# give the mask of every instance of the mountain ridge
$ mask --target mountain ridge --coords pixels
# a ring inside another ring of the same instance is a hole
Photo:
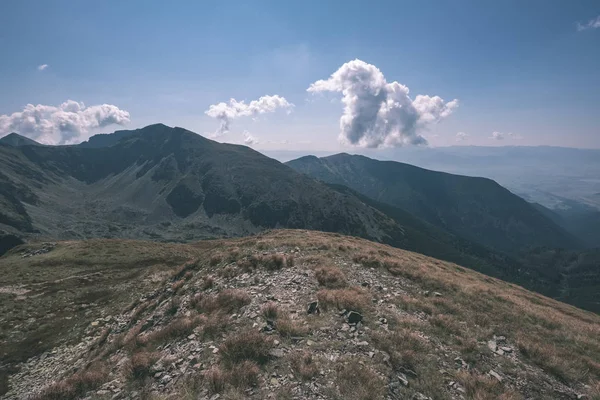
[[[325,182],[345,185],[378,201],[384,202],[403,209],[437,226],[471,240],[505,251],[514,252],[521,247],[540,245],[548,245],[554,247],[578,247],[577,240],[528,203],[490,179],[461,176],[430,170],[399,162],[374,160],[360,155],[341,154],[319,158],[302,158],[285,163],[298,171]]]

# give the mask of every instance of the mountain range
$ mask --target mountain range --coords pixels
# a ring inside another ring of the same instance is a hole
[[[441,228],[473,241],[504,251],[513,252],[530,246],[578,247],[577,240],[530,204],[490,179],[463,176],[428,170],[399,162],[374,160],[360,155],[340,154],[322,158],[309,156],[287,162],[289,166],[318,180],[347,186],[374,199],[403,209]]]
[[[297,228],[334,232],[361,237],[460,264],[525,286],[565,301],[572,301],[574,287],[581,287],[581,280],[573,281],[571,272],[584,270],[590,284],[577,299],[577,305],[592,309],[599,308],[596,290],[596,269],[572,264],[532,262],[528,255],[533,248],[559,249],[576,254],[582,243],[546,213],[490,180],[442,173],[395,162],[385,162],[344,154],[323,158],[308,156],[283,164],[245,146],[218,143],[184,129],[155,124],[144,128],[94,136],[82,144],[67,146],[42,146],[15,133],[0,139],[0,226],[7,243],[19,244],[23,240],[110,238],[126,238],[184,242],[201,239],[251,235],[272,228]]]

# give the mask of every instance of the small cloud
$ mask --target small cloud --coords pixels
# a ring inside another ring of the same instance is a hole
[[[36,68],[40,71],[42,71],[48,68],[49,65],[47,64],[44,64],[40,65]]]
[[[244,144],[248,145],[246,146],[251,146],[259,143],[258,139],[250,134],[250,132],[246,131],[245,131],[242,133],[244,137]]]
[[[510,132],[505,134],[505,133],[494,131],[491,137],[489,138],[496,140],[504,140],[505,138],[519,140],[523,138],[521,135]]]
[[[577,31],[581,31],[600,28],[600,15],[590,20],[586,23],[582,24],[579,21],[577,24]]]
[[[491,138],[495,140],[503,140],[505,136],[505,134],[500,132],[495,131],[494,133],[493,131]]]
[[[256,117],[262,114],[275,112],[278,109],[285,109],[289,114],[294,106],[294,104],[288,102],[284,97],[277,95],[268,95],[259,98],[258,100],[252,100],[249,104],[242,101],[238,101],[233,98],[228,103],[222,102],[217,104],[211,105],[205,114],[220,121],[220,128],[211,136],[216,137],[221,136],[229,132],[231,121],[241,117]]]
[[[458,132],[456,135],[456,141],[464,141],[468,139],[469,136],[470,135],[464,132]]]

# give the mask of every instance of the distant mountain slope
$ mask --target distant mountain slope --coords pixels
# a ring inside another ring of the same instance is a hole
[[[505,251],[514,252],[528,246],[578,247],[577,240],[527,202],[489,179],[469,177],[427,170],[407,164],[389,161],[380,161],[361,156],[340,154],[322,158],[310,156],[291,161],[286,164],[298,171],[325,182],[345,185],[371,198],[403,209],[443,229],[473,241]]]
[[[594,208],[584,205],[577,206],[574,201],[565,201],[568,205],[575,205],[570,208],[560,209],[550,209],[538,203],[533,203],[534,207],[580,240],[586,246],[590,248],[600,248],[600,211]]]
[[[36,146],[41,146],[43,145],[33,140],[15,133],[11,133],[1,138],[0,139],[0,143],[16,147],[23,146],[31,145]]]
[[[124,237],[183,240],[248,234],[275,227],[305,228],[346,233],[398,245],[405,233],[393,220],[350,195],[339,193],[247,147],[214,142],[182,128],[172,128],[159,124],[134,131],[120,131],[121,140],[109,147],[63,146],[0,146],[0,166],[2,185],[0,196],[0,229],[55,238]]]

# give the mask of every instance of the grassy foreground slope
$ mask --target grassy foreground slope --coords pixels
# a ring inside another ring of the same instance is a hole
[[[468,399],[600,398],[600,317],[451,263],[352,237],[304,230],[280,230],[242,239],[205,241],[187,245],[118,240],[75,241],[19,246],[0,259],[0,356],[4,370],[4,398],[66,399],[83,398],[209,398],[218,393],[224,399],[260,398],[415,399]],[[307,314],[307,305],[318,300],[320,313]]]

